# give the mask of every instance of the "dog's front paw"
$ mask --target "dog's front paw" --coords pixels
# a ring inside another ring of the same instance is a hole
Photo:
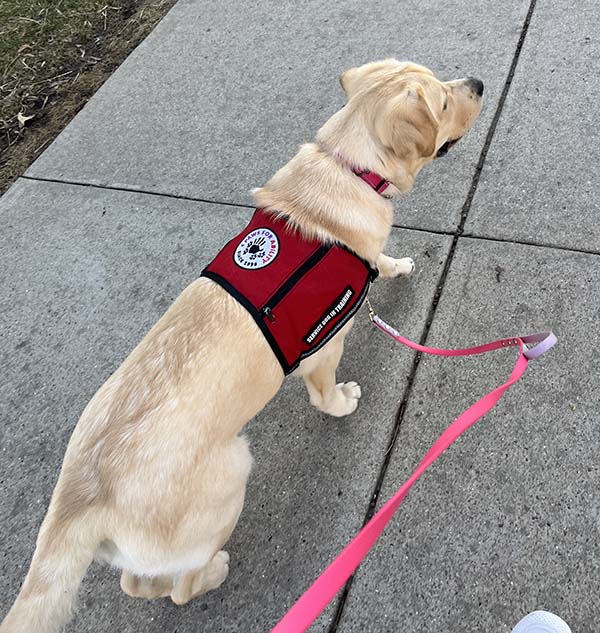
[[[396,265],[397,275],[408,276],[412,275],[415,270],[415,264],[413,259],[409,257],[399,259],[395,260]]]
[[[400,276],[409,276],[415,271],[415,264],[412,258],[408,257],[396,259],[382,254],[378,259],[377,263],[381,276],[385,278],[392,278]]]

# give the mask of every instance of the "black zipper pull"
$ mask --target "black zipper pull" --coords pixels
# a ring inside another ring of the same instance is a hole
[[[276,319],[270,307],[264,307],[263,312],[264,316],[271,322],[275,322]]]

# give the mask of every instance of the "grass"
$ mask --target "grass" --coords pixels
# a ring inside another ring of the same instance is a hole
[[[144,38],[176,0],[113,0],[109,2],[93,0],[0,0],[0,194],[27,168],[126,57]]]

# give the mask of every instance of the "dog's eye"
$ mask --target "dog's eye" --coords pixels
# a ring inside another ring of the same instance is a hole
[[[444,112],[447,108],[448,102],[447,98],[444,102],[443,106],[443,110]]]

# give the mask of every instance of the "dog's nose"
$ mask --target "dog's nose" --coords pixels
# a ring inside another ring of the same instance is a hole
[[[472,77],[468,77],[466,82],[473,92],[475,92],[480,98],[483,94],[484,90],[484,85],[482,81],[478,79]]]

